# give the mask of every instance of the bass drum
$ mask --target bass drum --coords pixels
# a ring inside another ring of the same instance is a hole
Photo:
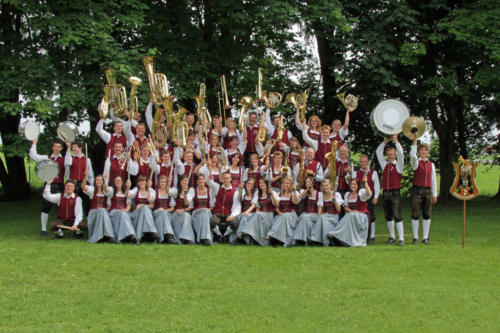
[[[54,179],[58,176],[59,171],[58,164],[54,161],[50,159],[47,159],[36,164],[35,171],[37,175],[42,181],[46,182],[50,181]]]
[[[59,138],[65,142],[68,141],[71,143],[75,141],[76,137],[79,133],[78,128],[76,124],[70,121],[67,121],[60,123],[57,129],[57,134]]]
[[[377,134],[385,137],[400,133],[402,130],[403,124],[410,115],[409,109],[406,104],[396,99],[387,99],[379,103],[371,113],[370,118],[371,126]]]
[[[32,141],[38,139],[40,132],[39,124],[33,121],[27,121],[20,124],[19,129],[19,133],[24,136],[27,140]]]

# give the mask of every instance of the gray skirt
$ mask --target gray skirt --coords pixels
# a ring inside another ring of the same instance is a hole
[[[366,242],[368,229],[368,219],[366,214],[357,212],[351,212],[346,214],[332,230],[328,233],[328,237],[337,239],[337,240],[346,245],[355,247],[362,246],[366,246]]]
[[[164,210],[157,210],[153,212],[154,222],[156,228],[158,233],[158,243],[162,243],[165,239],[165,235],[170,234],[174,234],[171,221],[171,215],[168,211]]]
[[[297,241],[297,240],[305,242],[310,238],[311,229],[316,222],[318,218],[317,213],[302,213],[298,219],[297,226],[294,232],[293,237],[293,241]]]
[[[246,242],[249,243],[250,239],[248,238],[250,237],[261,246],[267,246],[268,242],[267,235],[271,227],[273,220],[274,212],[255,212],[248,220],[243,229],[241,229],[241,233]]]
[[[284,243],[284,246],[289,246],[292,242],[292,237],[296,227],[298,218],[295,212],[287,212],[280,215],[275,216],[272,224],[271,229],[268,234],[268,237],[271,237]]]
[[[195,243],[195,237],[191,221],[191,215],[186,212],[176,212],[172,214],[172,224],[175,240],[176,238],[177,243],[181,244],[181,240]]]
[[[89,237],[88,242],[92,243],[96,243],[104,237],[115,238],[113,228],[108,212],[105,208],[99,208],[90,210],[87,218],[88,224],[88,235]]]
[[[131,218],[136,232],[136,236],[138,240],[142,239],[145,233],[159,234],[155,226],[154,220],[151,208],[147,205],[143,205],[140,210],[134,210],[131,214]]]
[[[196,242],[199,243],[203,240],[206,239],[213,243],[212,233],[210,227],[210,219],[212,215],[211,211],[206,208],[200,208],[193,211],[192,216],[192,221],[191,219],[192,227],[196,235]]]
[[[240,237],[242,236],[242,232],[246,227],[246,226],[253,215],[253,213],[251,213],[247,216],[243,215],[244,214],[239,214],[237,218],[238,220],[238,228],[236,232],[237,236]]]
[[[130,236],[135,236],[135,230],[132,224],[130,216],[127,212],[117,209],[113,209],[115,210],[110,211],[109,215],[113,228],[115,237],[114,237],[117,241],[121,241],[126,238]]]
[[[312,226],[309,238],[309,240],[323,244],[325,246],[329,245],[328,233],[333,229],[338,222],[338,214],[323,214],[317,219],[316,223]]]

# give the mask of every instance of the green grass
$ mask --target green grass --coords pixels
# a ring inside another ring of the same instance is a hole
[[[387,232],[384,223],[378,224],[376,244],[365,248],[268,248],[221,245],[211,247],[193,246],[89,244],[83,241],[66,238],[60,241],[39,238],[39,199],[20,203],[0,203],[2,215],[0,233],[0,302],[1,306],[0,331],[93,331],[333,331],[496,331],[500,329],[499,245],[500,223],[498,206],[487,200],[476,200],[468,204],[468,227],[466,249],[461,249],[461,202],[450,205],[437,205],[434,210],[430,247],[409,245],[401,248],[384,244]],[[411,233],[408,207],[404,208],[406,235]],[[382,220],[383,213],[379,210],[376,215]]]

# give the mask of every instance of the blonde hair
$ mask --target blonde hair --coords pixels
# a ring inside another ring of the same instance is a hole
[[[293,185],[293,181],[292,177],[288,176],[286,176],[282,178],[281,183],[281,193],[283,193],[283,185],[286,181],[290,182],[290,187],[294,186]],[[291,191],[291,187],[289,191],[290,193]]]
[[[316,119],[318,121],[318,125],[317,126],[314,130],[317,130],[321,128],[322,124],[322,122],[320,118],[316,115],[312,115],[308,120],[307,125],[311,128],[312,128],[311,124],[313,119]]]

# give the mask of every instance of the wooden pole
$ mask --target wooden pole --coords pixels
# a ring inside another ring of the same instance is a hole
[[[463,231],[462,248],[466,247],[465,246],[465,242],[466,226],[466,200],[463,200]]]

